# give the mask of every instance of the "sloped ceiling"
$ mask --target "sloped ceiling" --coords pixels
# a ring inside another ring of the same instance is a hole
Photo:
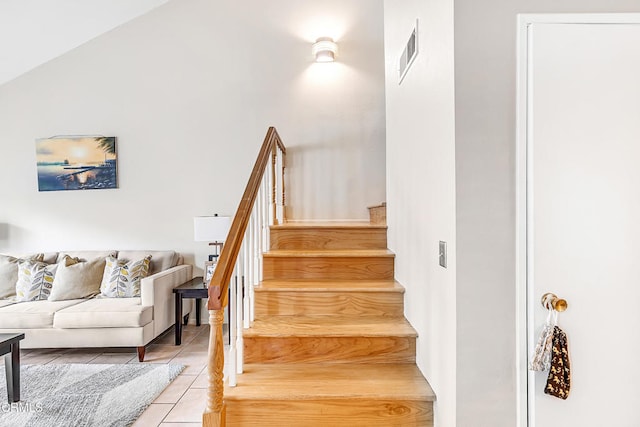
[[[167,2],[169,0],[0,0],[0,85],[5,83],[38,66],[67,52],[96,37],[137,17]]]

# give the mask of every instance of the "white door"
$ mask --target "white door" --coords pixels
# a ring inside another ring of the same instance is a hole
[[[533,427],[640,427],[640,19],[633,14],[629,19],[614,23],[531,23],[527,31],[526,55],[519,60],[526,60],[526,118],[518,127],[525,126],[526,172],[519,171],[519,177],[526,175],[526,204],[527,218],[526,265],[528,358],[546,317],[540,298],[545,292],[552,292],[568,301],[568,309],[559,315],[559,326],[567,333],[571,365],[571,393],[565,401],[543,393],[548,373],[528,373],[528,426]]]

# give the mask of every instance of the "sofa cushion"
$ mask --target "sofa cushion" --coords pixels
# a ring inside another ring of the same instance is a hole
[[[119,260],[112,257],[107,257],[104,272],[100,289],[102,295],[111,298],[121,298],[136,297],[140,296],[140,280],[148,275],[151,255],[148,255],[141,259],[134,259],[129,261],[123,259]]]
[[[152,255],[149,272],[149,276],[168,269],[177,265],[178,255],[175,251],[119,251],[116,259],[129,261],[143,258],[148,255]]]
[[[47,264],[43,262],[24,260],[18,262],[18,280],[16,284],[16,301],[29,301],[46,300],[49,296],[58,264]]]
[[[16,292],[16,284],[18,280],[18,261],[25,260],[42,261],[43,257],[43,254],[38,254],[22,257],[23,258],[0,254],[0,299],[3,299],[15,296]]]
[[[60,264],[56,273],[50,295],[48,301],[57,301],[91,297],[100,293],[100,287],[106,262],[104,258],[97,258],[91,261],[77,262],[72,264],[68,262],[64,262]],[[64,260],[71,260],[68,256]]]
[[[142,327],[152,321],[153,310],[151,306],[142,306],[140,298],[102,298],[98,297],[61,310],[56,313],[53,322],[53,326],[57,328],[79,329],[86,328]]]
[[[47,252],[43,254],[42,255],[42,259],[38,260],[49,264],[53,264],[57,263],[58,252]]]
[[[117,251],[113,250],[104,251],[94,250],[86,250],[84,251],[66,251],[58,253],[56,261],[59,263],[66,256],[73,258],[77,258],[81,261],[85,261],[92,260],[98,258],[105,258],[109,256],[117,257]]]
[[[24,329],[47,328],[52,327],[53,323],[54,313],[59,310],[75,305],[84,300],[68,300],[55,302],[45,301],[39,301],[21,302],[13,304],[0,308],[0,323],[3,329]]]

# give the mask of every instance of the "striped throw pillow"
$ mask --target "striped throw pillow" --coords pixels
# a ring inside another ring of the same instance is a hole
[[[119,260],[111,256],[106,258],[106,263],[100,289],[102,297],[115,298],[140,297],[140,280],[148,275],[151,257],[153,256],[149,255],[142,259],[133,261]]]

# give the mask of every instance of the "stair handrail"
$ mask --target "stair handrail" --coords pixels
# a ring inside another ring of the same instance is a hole
[[[206,411],[203,415],[203,426],[225,426],[224,386],[223,381],[224,356],[223,333],[222,328],[225,308],[228,304],[229,287],[237,267],[238,257],[244,242],[250,220],[262,186],[263,190],[268,182],[272,185],[269,191],[271,208],[269,224],[278,224],[279,220],[286,223],[284,177],[286,149],[275,127],[269,127],[236,212],[209,285],[209,292],[208,308],[210,316],[210,338],[208,360],[209,382]],[[281,153],[281,176],[276,176],[277,155]],[[280,194],[276,197],[278,180],[280,183]],[[282,211],[278,213],[278,202],[281,202]],[[269,168],[271,176],[264,176]],[[245,272],[240,275],[244,279]]]
[[[209,293],[208,310],[218,310],[226,307],[228,290],[230,281],[254,204],[260,187],[260,183],[269,161],[274,157],[277,148],[286,156],[286,149],[275,127],[269,127],[243,195],[234,217],[214,272],[209,285]],[[220,293],[216,293],[215,287],[219,287]],[[273,190],[275,195],[275,187]]]

